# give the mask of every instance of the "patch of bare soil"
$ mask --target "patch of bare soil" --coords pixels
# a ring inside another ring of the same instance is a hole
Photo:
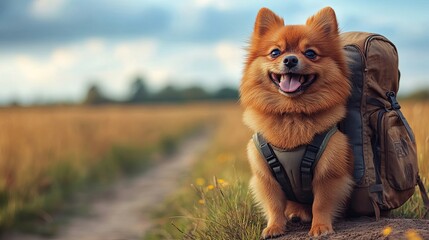
[[[139,176],[119,181],[109,190],[89,203],[89,216],[82,216],[71,219],[67,225],[60,229],[56,236],[49,238],[19,233],[11,233],[3,237],[8,240],[39,240],[43,239],[60,240],[136,240],[141,238],[151,225],[150,210],[159,204],[163,203],[164,199],[175,191],[184,175],[192,168],[192,164],[197,160],[201,153],[207,146],[210,138],[209,133],[205,131],[188,139],[178,147],[178,151],[160,161],[160,164],[156,166]]]
[[[415,219],[397,219],[383,218],[375,222],[375,218],[361,217],[362,218],[348,219],[341,219],[334,223],[334,229],[336,233],[321,237],[318,239],[333,239],[338,240],[342,239],[347,240],[356,240],[393,239],[412,239],[416,240],[418,235],[423,239],[429,239],[429,220]],[[308,232],[310,229],[310,224],[290,224],[288,227],[288,233],[284,237],[278,238],[279,240],[292,239],[309,239]],[[383,236],[383,230],[389,226],[392,230],[388,236]]]

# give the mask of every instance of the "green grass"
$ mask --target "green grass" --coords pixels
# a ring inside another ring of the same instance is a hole
[[[197,189],[200,198],[199,203],[200,206],[196,207],[197,218],[193,223],[195,227],[185,235],[185,238],[192,239],[258,239],[264,222],[249,194],[246,183],[239,182],[231,186],[222,187],[218,182],[212,190],[201,188]]]
[[[145,236],[146,240],[159,239],[205,239],[258,239],[264,223],[264,220],[258,210],[253,201],[247,188],[247,184],[243,182],[227,183],[222,179],[214,180],[213,184],[196,186],[192,187],[194,193],[191,197],[183,192],[173,200],[168,201],[165,206],[170,206],[161,210],[171,212],[176,210],[176,214],[159,223],[164,224],[163,228],[155,229]],[[190,212],[186,211],[183,207],[185,205],[190,206]]]

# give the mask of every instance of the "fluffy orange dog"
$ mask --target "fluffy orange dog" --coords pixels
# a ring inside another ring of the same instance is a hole
[[[240,89],[241,103],[245,108],[244,121],[253,130],[260,133],[273,146],[285,149],[292,149],[310,143],[315,135],[325,131],[335,125],[345,116],[347,99],[350,93],[350,84],[348,80],[348,70],[345,57],[342,51],[335,12],[329,6],[308,19],[305,25],[284,25],[284,20],[265,7],[257,15]],[[337,130],[329,141],[315,169],[312,184],[314,199],[312,206],[288,201],[281,187],[272,174],[265,160],[260,154],[252,141],[248,145],[248,155],[253,175],[250,186],[255,197],[262,207],[267,219],[267,226],[262,233],[262,238],[272,238],[286,233],[286,222],[292,218],[299,218],[303,221],[312,221],[309,236],[317,236],[333,232],[332,220],[341,211],[351,192],[353,183],[352,176],[352,153],[345,135]]]

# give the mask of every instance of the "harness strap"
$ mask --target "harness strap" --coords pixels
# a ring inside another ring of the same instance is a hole
[[[320,134],[315,135],[313,141],[309,144],[307,146],[300,164],[301,186],[301,190],[312,196],[312,182],[314,170],[317,163],[325,149],[330,138],[337,130],[337,126],[335,126]],[[260,133],[254,133],[253,139],[256,146],[261,154],[267,162],[273,175],[279,183],[288,200],[299,202],[297,199],[290,180],[284,168],[275,153],[270,144],[264,139]]]
[[[273,175],[279,183],[288,200],[297,201],[296,197],[292,188],[291,182],[284,169],[277,157],[272,148],[262,136],[259,132],[253,135],[254,141],[264,158],[267,162]]]
[[[307,145],[305,153],[300,166],[301,179],[302,191],[312,192],[312,181],[314,172],[315,164],[320,158],[322,153],[323,153],[330,138],[337,130],[337,126],[335,126],[330,129],[322,133],[315,135],[311,143]]]

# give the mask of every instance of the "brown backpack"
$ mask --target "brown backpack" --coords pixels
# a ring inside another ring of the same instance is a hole
[[[343,45],[349,61],[349,67],[351,72],[352,94],[348,102],[348,112],[346,117],[340,124],[340,128],[349,138],[354,154],[354,179],[356,183],[350,202],[350,212],[355,215],[375,215],[378,219],[381,212],[387,211],[400,207],[413,195],[416,184],[420,187],[426,208],[429,206],[429,200],[419,177],[415,139],[412,130],[400,110],[400,106],[396,99],[399,83],[400,73],[398,69],[398,54],[395,45],[386,38],[377,34],[358,32],[348,32],[341,34]]]

